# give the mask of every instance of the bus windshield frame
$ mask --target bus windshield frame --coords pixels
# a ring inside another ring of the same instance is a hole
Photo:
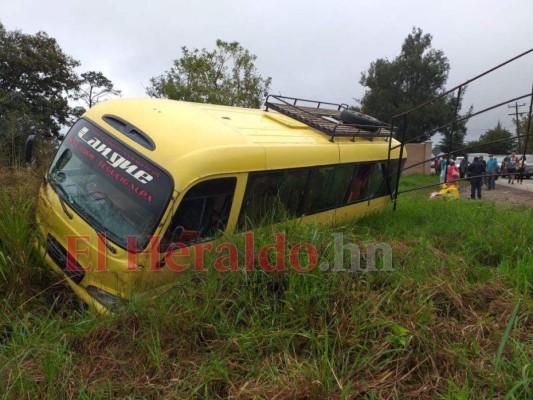
[[[70,129],[59,149],[48,172],[48,181],[62,201],[66,203],[98,233],[104,233],[108,239],[125,250],[138,251],[146,247],[158,226],[171,198],[174,188],[173,179],[165,170],[87,119],[80,119]],[[136,240],[134,248],[130,236]]]

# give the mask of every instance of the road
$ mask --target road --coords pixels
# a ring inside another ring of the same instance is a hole
[[[504,178],[501,178],[496,181],[496,187],[501,186],[510,187],[515,189],[524,190],[532,193],[533,196],[533,179],[524,179],[522,184],[518,183],[515,179],[515,181],[514,185],[509,183],[508,184],[508,180]]]
[[[533,207],[533,179],[525,180],[523,184],[517,184],[516,180],[514,185],[507,183],[507,179],[500,178],[496,182],[496,190],[487,190],[484,184],[482,191],[483,202],[494,202],[501,205],[524,206]],[[470,201],[470,184],[468,182],[460,184],[461,199],[463,200]]]

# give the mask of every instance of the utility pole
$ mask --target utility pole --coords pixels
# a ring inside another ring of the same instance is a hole
[[[518,108],[526,105],[525,103],[521,104],[516,103],[515,101],[515,105],[508,105],[508,108],[515,108],[515,113],[507,114],[511,116],[515,115],[516,133],[519,148],[518,151],[520,151],[521,143],[522,142],[519,137],[520,136],[519,129],[519,115],[528,114],[525,112],[518,112]]]

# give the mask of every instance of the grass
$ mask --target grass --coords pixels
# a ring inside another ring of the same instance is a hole
[[[184,273],[172,290],[152,301],[134,298],[125,309],[107,318],[89,313],[57,278],[53,277],[28,247],[33,233],[34,178],[25,171],[15,171],[17,184],[13,186],[13,174],[0,174],[0,391],[4,398],[251,398],[471,399],[486,398],[526,399],[532,397],[532,314],[533,250],[532,209],[503,207],[486,202],[445,202],[428,200],[428,190],[401,196],[398,209],[337,226],[303,225],[288,221],[275,228],[287,232],[288,243],[309,242],[318,246],[321,261],[333,263],[332,234],[342,231],[345,243],[356,243],[363,249],[370,244],[388,243],[393,249],[393,272],[335,273],[317,270],[302,275],[293,271],[282,273]],[[274,228],[263,228],[256,233],[256,247],[273,242]],[[402,180],[404,188],[428,182],[428,177],[409,177]],[[238,247],[242,252],[242,238],[231,237]]]

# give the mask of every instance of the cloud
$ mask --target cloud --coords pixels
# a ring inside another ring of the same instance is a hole
[[[3,0],[0,4],[0,14],[7,29],[18,29],[31,34],[41,29],[56,38],[66,52],[82,62],[81,70],[102,70],[122,91],[124,96],[144,96],[150,78],[162,74],[181,53],[181,47],[214,48],[216,38],[238,41],[258,57],[257,64],[260,74],[273,77],[272,90],[287,95],[354,104],[365,92],[358,82],[360,75],[377,58],[393,58],[400,52],[401,44],[414,25],[433,35],[433,46],[444,51],[452,64],[448,87],[453,86],[531,47],[533,2],[469,1],[424,2],[415,0],[370,2],[354,1],[306,1],[272,0],[268,2],[213,0],[200,2],[155,0],[150,2],[117,0],[110,2],[15,0]],[[472,104],[479,109],[530,91],[533,78],[533,54],[493,75],[469,86],[464,105]],[[469,138],[475,137],[501,120],[505,127],[514,129],[506,108],[472,120],[469,124]]]

